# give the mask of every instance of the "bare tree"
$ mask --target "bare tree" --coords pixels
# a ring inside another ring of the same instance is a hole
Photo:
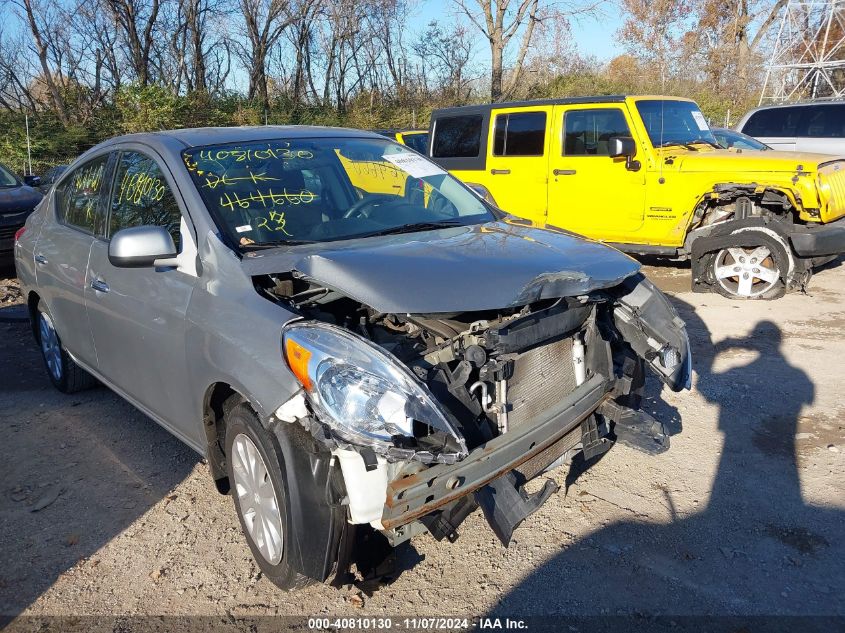
[[[294,19],[286,0],[239,0],[240,10],[243,16],[246,42],[236,41],[235,50],[246,68],[249,79],[248,99],[258,98],[265,110],[269,109],[269,101],[267,71],[267,63],[271,50]]]
[[[154,32],[161,5],[161,0],[103,0],[106,7],[119,28],[128,51],[128,58],[137,81],[140,86],[144,87],[151,83],[150,64],[155,42]]]
[[[514,69],[510,83],[510,88],[519,81],[523,62],[531,41],[536,24],[539,18],[540,0],[454,0],[460,10],[481,32],[489,44],[491,56],[490,97],[492,101],[500,101],[508,93],[503,83],[505,53],[512,39],[522,33]]]

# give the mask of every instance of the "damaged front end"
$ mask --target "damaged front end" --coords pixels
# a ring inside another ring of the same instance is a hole
[[[675,391],[690,387],[691,358],[685,327],[663,294],[635,270],[619,284],[554,298],[538,290],[532,303],[498,309],[413,314],[381,311],[349,296],[343,291],[302,274],[264,275],[255,278],[258,291],[300,315],[284,328],[282,345],[288,365],[303,389],[275,412],[277,420],[301,424],[335,457],[341,477],[335,488],[335,502],[347,505],[349,524],[370,524],[394,545],[427,530],[437,539],[455,540],[460,522],[480,506],[497,536],[507,545],[514,528],[558,489],[551,480],[532,497],[523,490],[524,483],[582,453],[587,460],[608,450],[624,425],[634,444],[652,452],[664,451],[668,441],[659,424],[637,408],[646,365]]]

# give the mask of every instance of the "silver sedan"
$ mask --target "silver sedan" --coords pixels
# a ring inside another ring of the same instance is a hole
[[[676,391],[689,386],[691,362],[685,326],[665,297],[643,277],[636,262],[615,250],[552,227],[534,227],[493,207],[422,155],[376,134],[342,129],[264,127],[184,130],[119,137],[94,147],[69,166],[17,236],[14,256],[50,381],[66,394],[103,383],[206,457],[218,491],[231,494],[248,544],[265,575],[283,589],[315,581],[345,582],[354,563],[361,575],[383,574],[391,547],[423,532],[453,541],[464,518],[480,507],[496,535],[507,545],[516,526],[557,491],[551,480],[530,496],[523,483],[582,454],[587,459],[607,451],[618,438],[651,453],[668,448],[660,424],[638,409],[646,368]]]

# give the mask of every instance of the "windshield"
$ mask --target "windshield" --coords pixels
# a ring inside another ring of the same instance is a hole
[[[13,187],[18,185],[18,181],[16,177],[6,168],[2,165],[0,165],[0,187]]]
[[[384,139],[320,138],[314,139],[278,140],[194,148],[183,153],[183,159],[210,213],[222,231],[243,249],[285,243],[326,241],[484,222],[495,217],[478,197],[435,164],[394,142]]]
[[[770,149],[767,145],[747,135],[726,129],[718,129],[713,131],[719,145],[727,149],[742,149],[762,151]]]
[[[659,147],[673,144],[678,145],[692,144],[699,142],[710,144],[716,144],[716,140],[698,106],[694,102],[667,100],[641,100],[636,102],[637,108],[646,128],[652,143],[655,147]]]

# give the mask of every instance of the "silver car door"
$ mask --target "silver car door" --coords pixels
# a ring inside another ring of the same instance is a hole
[[[108,260],[108,243],[93,244],[90,258],[91,282],[86,289],[86,302],[102,375],[133,401],[153,415],[179,437],[196,447],[205,443],[202,425],[192,410],[185,347],[186,312],[197,279],[191,265],[165,268],[117,268]],[[109,204],[108,235],[132,226],[157,225],[168,228],[181,252],[193,264],[196,249],[188,215],[183,216],[182,201],[169,173],[151,150],[123,149],[117,160]]]
[[[39,293],[51,314],[57,332],[68,351],[85,365],[96,369],[97,358],[84,301],[84,290],[87,284],[88,265],[91,246],[105,231],[104,187],[108,174],[110,153],[106,153],[82,164],[60,182],[50,201],[51,207],[48,211],[34,250],[34,257]]]

